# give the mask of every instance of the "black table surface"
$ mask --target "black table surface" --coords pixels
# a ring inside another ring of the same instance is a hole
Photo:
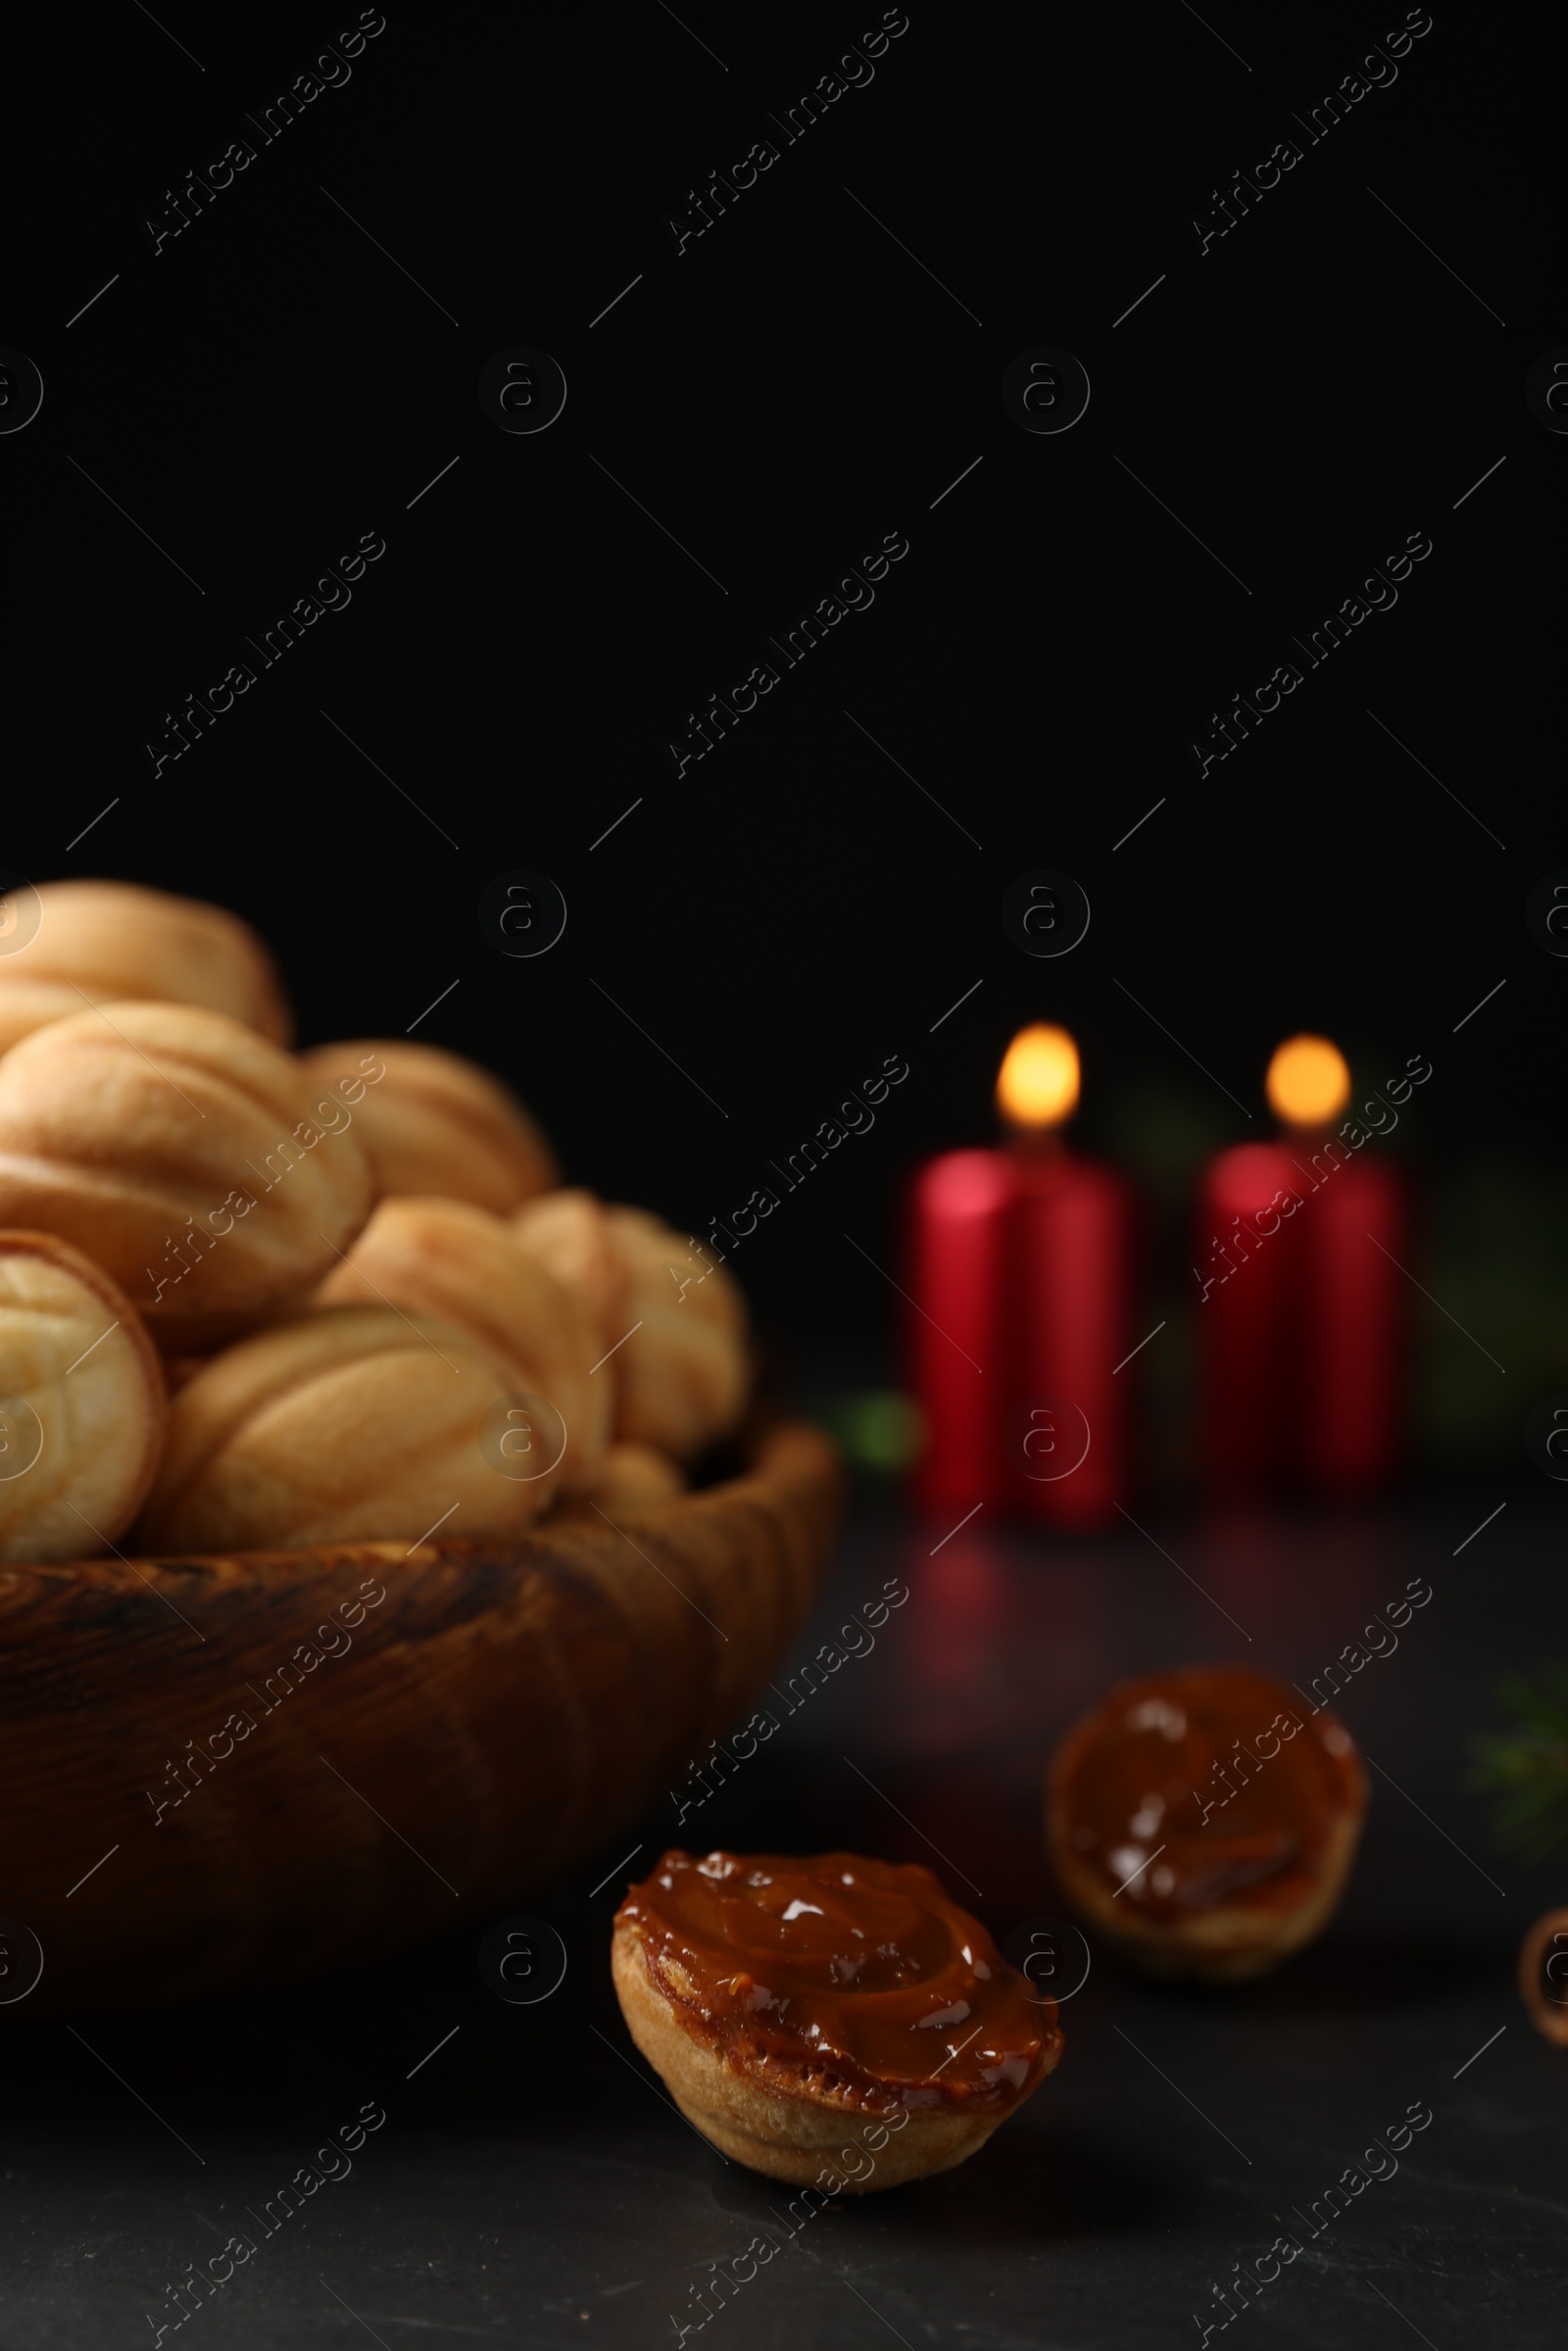
[[[679,1819],[679,1790],[579,1871],[517,1901],[560,1932],[569,1958],[562,1987],[533,2006],[502,2003],[481,1981],[472,1930],[367,1971],[242,2002],[14,2030],[5,2047],[3,2351],[99,2351],[163,2339],[281,2351],[341,2344],[740,2345],[1179,2346],[1237,2326],[1260,2345],[1559,2346],[1568,2260],[1568,2056],[1533,2032],[1514,1984],[1519,1938],[1538,1912],[1568,1895],[1568,1863],[1529,1874],[1497,1860],[1465,1779],[1465,1737],[1490,1719],[1494,1675],[1552,1651],[1561,1544],[1554,1518],[1515,1502],[1469,1543],[1491,1500],[1352,1515],[1144,1516],[1114,1536],[1077,1540],[974,1522],[950,1538],[884,1504],[857,1510],[791,1669],[893,1583],[909,1596],[711,1797]],[[1413,1578],[1433,1588],[1391,1652],[1364,1664],[1337,1703],[1372,1762],[1373,1803],[1350,1890],[1323,1939],[1258,1984],[1220,1991],[1157,1987],[1096,1949],[1087,1984],[1060,2011],[1067,2043],[1060,2068],[971,2162],[945,2177],[803,2215],[784,2188],[718,2158],[670,2106],[622,2028],[608,1974],[609,1924],[622,1890],[665,1846],[860,1850],[927,1862],[998,1934],[1060,1908],[1041,1848],[1041,1769],[1062,1728],[1117,1677],[1168,1664],[1244,1657],[1308,1685]],[[229,2278],[183,2302],[169,2291],[239,2232],[255,2247]],[[314,2158],[367,2108],[385,2117],[351,2156]],[[301,2167],[337,2172],[285,2218],[276,2195]],[[1367,2152],[1413,2107],[1432,2119],[1396,2157]],[[1350,2168],[1361,2185],[1330,2225],[1323,2195]],[[1284,2267],[1268,2251],[1282,2235],[1301,2248]]]

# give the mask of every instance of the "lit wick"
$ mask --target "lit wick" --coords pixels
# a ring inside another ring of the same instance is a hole
[[[1349,1100],[1350,1076],[1344,1056],[1329,1040],[1310,1034],[1300,1034],[1282,1043],[1271,1058],[1266,1077],[1266,1097],[1281,1125],[1304,1140],[1315,1136],[1338,1119]]]
[[[1060,1157],[1064,1148],[1057,1130],[1069,1119],[1078,1103],[1080,1085],[1079,1055],[1073,1039],[1062,1027],[1035,1022],[1018,1033],[1005,1053],[997,1083],[997,1102],[1018,1156],[1037,1162]]]

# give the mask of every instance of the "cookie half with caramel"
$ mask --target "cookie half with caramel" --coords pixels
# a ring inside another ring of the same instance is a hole
[[[1354,1740],[1333,1714],[1311,1706],[1285,1681],[1237,1665],[1181,1668],[1122,1683],[1069,1731],[1053,1759],[1047,1779],[1047,1844],[1061,1886],[1079,1915],[1147,1974],[1231,1983],[1265,1973],[1323,1930],[1339,1901],[1355,1854],[1369,1789]]]
[[[1568,2046],[1568,1908],[1558,1907],[1543,1915],[1527,1933],[1520,1950],[1518,1977],[1521,1995],[1537,2031],[1558,2046]]]
[[[624,1899],[614,1921],[612,1968],[626,2026],[686,2118],[724,2154],[776,2179],[861,2193],[954,2167],[978,2150],[1056,2064],[1062,2045],[1054,2002],[1039,2000],[979,1923],[952,1902],[931,1871],[839,1852],[810,1857],[710,1853],[702,1859],[675,1848]]]

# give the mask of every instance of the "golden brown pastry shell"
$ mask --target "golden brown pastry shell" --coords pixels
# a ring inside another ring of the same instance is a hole
[[[160,1347],[178,1354],[202,1348],[253,1324],[314,1284],[364,1225],[374,1200],[370,1172],[342,1103],[336,1132],[317,1119],[321,1090],[293,1058],[242,1024],[200,1006],[151,1000],[105,1004],[41,1027],[0,1059],[0,1223],[57,1233],[93,1256],[125,1291]]]
[[[12,1230],[0,1232],[0,1261],[9,1255],[29,1256],[47,1265],[95,1302],[102,1328],[87,1353],[110,1342],[127,1378],[100,1407],[103,1417],[96,1435],[91,1421],[78,1427],[63,1463],[52,1445],[44,1467],[64,1481],[49,1496],[68,1505],[63,1513],[46,1505],[48,1517],[60,1525],[64,1539],[54,1543],[40,1536],[30,1494],[17,1495],[38,1547],[69,1557],[97,1534],[101,1547],[110,1547],[135,1516],[153,1484],[166,1439],[169,1405],[162,1363],[134,1307],[97,1262],[55,1234]],[[110,1490],[114,1507],[101,1506],[97,1499],[98,1477],[80,1481],[80,1445],[97,1446],[100,1437],[114,1448],[120,1471]],[[0,1557],[21,1543],[7,1536]],[[94,1507],[84,1516],[79,1505],[91,1495]]]
[[[60,1011],[79,1011],[83,1002],[145,999],[181,1003],[220,1012],[284,1048],[292,1042],[293,1015],[274,959],[256,930],[229,910],[205,902],[122,882],[72,878],[37,885],[40,918],[35,936],[0,962],[0,1034],[26,1018],[29,1028],[57,1015],[48,1010],[48,988],[58,990]],[[32,993],[12,1004],[7,994],[13,987]]]
[[[1558,1907],[1544,1914],[1529,1930],[1519,1950],[1518,1979],[1521,1996],[1536,2030],[1557,2046],[1568,2047],[1568,2005],[1546,1997],[1542,1986],[1543,1962],[1555,1935],[1568,1938],[1568,1908]]]
[[[750,1376],[744,1298],[727,1268],[648,1211],[602,1202],[588,1191],[573,1189],[550,1193],[514,1214],[512,1229],[523,1247],[582,1298],[597,1320],[614,1380],[613,1436],[688,1460],[735,1427],[743,1413]]]
[[[390,1303],[404,1313],[433,1316],[455,1324],[511,1369],[514,1385],[547,1402],[561,1418],[564,1451],[557,1472],[541,1484],[541,1503],[562,1486],[574,1491],[595,1488],[603,1470],[613,1397],[612,1370],[594,1376],[592,1367],[601,1350],[594,1322],[580,1296],[517,1244],[511,1223],[466,1201],[401,1196],[383,1200],[349,1250],[334,1266],[315,1296],[320,1305]],[[642,1493],[633,1498],[662,1498],[680,1488],[679,1478],[662,1494]]]
[[[629,1442],[611,1444],[605,1456],[601,1478],[591,1491],[591,1500],[613,1519],[625,1513],[671,1500],[685,1491],[686,1479],[681,1465],[655,1447]]]
[[[39,1028],[100,1003],[114,1000],[121,992],[87,989],[62,981],[14,977],[5,964],[0,964],[0,1055]]]
[[[364,1056],[379,1057],[386,1073],[357,1105],[361,1136],[381,1195],[450,1198],[504,1215],[559,1181],[559,1169],[551,1145],[521,1101],[493,1074],[459,1054],[416,1042],[382,1039],[335,1043],[312,1049],[300,1057],[315,1080],[328,1084],[357,1070]]]
[[[1172,1920],[1152,1920],[1121,1901],[1073,1847],[1064,1791],[1075,1764],[1078,1738],[1095,1720],[1098,1708],[1071,1729],[1052,1759],[1046,1782],[1046,1842],[1051,1861],[1067,1901],[1092,1930],[1146,1974],[1161,1979],[1195,1979],[1215,1983],[1245,1982],[1269,1972],[1321,1932],[1341,1900],[1357,1851],[1369,1788],[1356,1747],[1338,1757],[1345,1799],[1315,1876],[1288,1908],[1237,1900],[1219,1903]]]
[[[624,2021],[638,2048],[660,2075],[684,2116],[724,2154],[758,2172],[798,2185],[822,2184],[835,2193],[868,2193],[956,2167],[976,2152],[1038,2085],[1006,2105],[985,2109],[931,2108],[914,2111],[893,2131],[882,2114],[835,2086],[812,2082],[804,2068],[797,2084],[785,2087],[775,2074],[766,2080],[738,2052],[722,2050],[695,2017],[672,2003],[651,1977],[642,1936],[632,1923],[616,1920],[612,1942],[612,1973]],[[1054,2069],[1054,2056],[1038,2078]]]
[[[163,1457],[135,1534],[146,1548],[187,1551],[340,1543],[378,1537],[411,1544],[451,1518],[451,1532],[503,1540],[542,1516],[550,1502],[548,1479],[503,1475],[482,1435],[487,1414],[506,1409],[508,1367],[464,1330],[447,1322],[374,1304],[323,1307],[270,1324],[208,1359],[172,1398]]]

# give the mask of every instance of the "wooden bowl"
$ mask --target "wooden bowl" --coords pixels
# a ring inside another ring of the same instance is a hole
[[[815,1429],[788,1423],[758,1441],[745,1475],[608,1524],[586,1508],[516,1540],[355,1543],[287,1552],[0,1567],[0,1914],[38,1936],[44,1973],[28,1996],[0,2005],[0,2022],[150,2007],[277,1984],[373,1960],[460,1923],[491,1920],[530,1886],[579,1860],[641,1814],[745,1709],[807,1616],[836,1534],[842,1473],[830,1443]]]

